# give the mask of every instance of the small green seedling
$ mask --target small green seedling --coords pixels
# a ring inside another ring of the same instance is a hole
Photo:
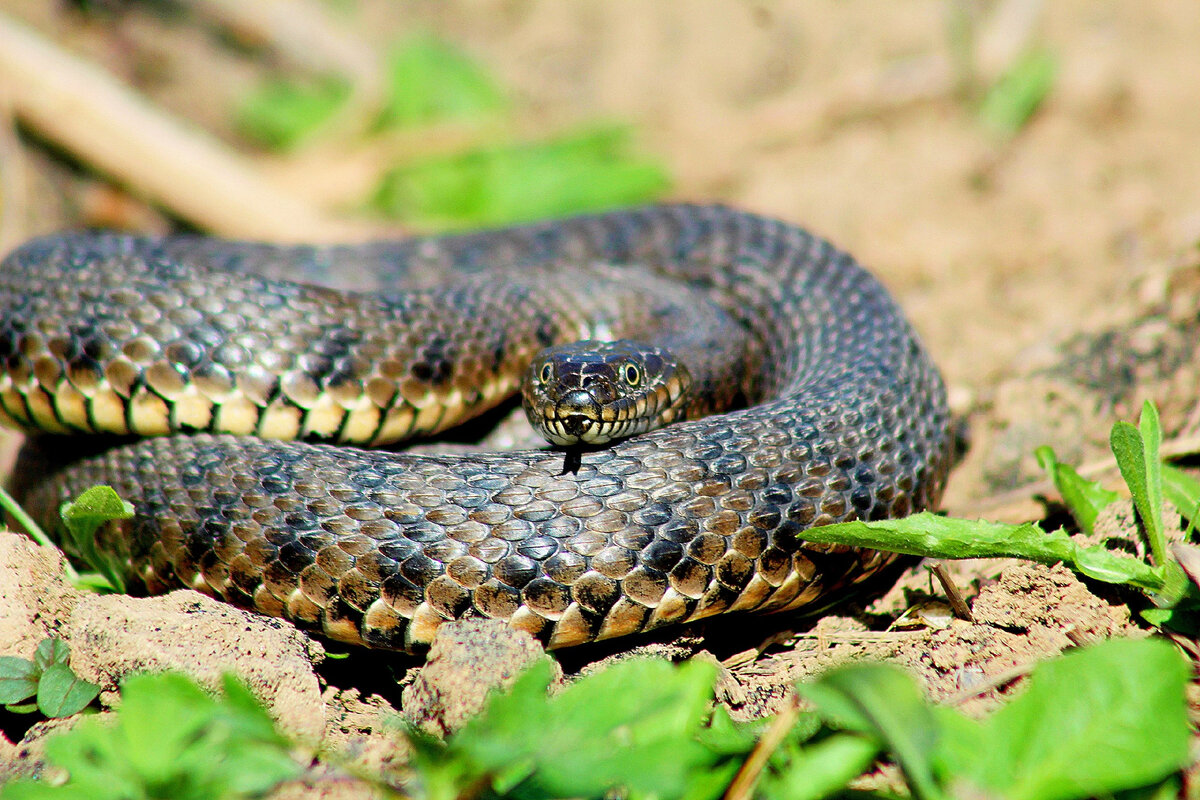
[[[177,800],[256,797],[300,773],[301,767],[290,757],[288,741],[275,731],[271,718],[245,686],[230,675],[223,680],[223,693],[215,698],[183,675],[169,673],[154,675],[134,675],[122,683],[120,709],[104,718],[95,715],[46,741],[47,762],[68,772],[65,783],[22,781],[10,784],[0,791],[1,800],[62,800],[78,798],[92,800],[133,800],[137,798],[171,798]]]
[[[1128,487],[1156,564],[1168,563],[1162,513],[1163,500],[1169,502],[1190,523],[1188,534],[1194,526],[1200,509],[1200,482],[1183,471],[1163,461],[1160,450],[1162,439],[1161,425],[1156,407],[1148,400],[1144,405],[1138,427],[1123,421],[1115,422],[1110,435],[1110,443],[1120,471]],[[1051,447],[1041,447],[1037,452],[1039,462],[1053,480],[1068,508],[1084,532],[1090,532],[1098,513],[1119,497],[1117,493],[1102,488],[1099,483],[1086,481],[1070,466],[1058,462]]]
[[[116,555],[99,551],[96,547],[95,535],[100,527],[111,521],[127,519],[134,517],[134,506],[121,498],[111,487],[102,485],[87,489],[73,501],[62,505],[60,515],[76,553],[98,573],[99,581],[94,576],[82,579],[97,591],[125,592],[123,561]]]
[[[1017,59],[1010,69],[986,92],[978,110],[978,118],[984,126],[1000,137],[1007,139],[1019,132],[1029,121],[1043,103],[1053,87],[1058,71],[1057,59],[1048,51],[1035,49],[1027,52]]]
[[[38,644],[33,660],[8,656],[0,656],[0,702],[9,712],[26,713],[38,711],[50,718],[70,716],[84,709],[99,694],[99,687],[76,676],[69,666],[69,646],[59,638],[47,638]]]
[[[95,534],[102,525],[110,521],[133,518],[134,506],[120,498],[112,488],[107,486],[95,486],[83,492],[76,500],[64,504],[60,509],[60,517],[76,554],[97,572],[80,574],[68,563],[64,565],[64,573],[68,581],[76,588],[100,592],[123,592],[125,588],[123,564],[116,556],[102,553],[95,547]],[[43,546],[57,548],[56,544],[15,500],[10,494],[0,488],[0,507],[18,523],[34,541]]]
[[[1089,534],[1093,532],[1095,521],[1101,511],[1120,497],[1116,491],[1105,489],[1099,482],[1089,481],[1080,476],[1073,466],[1058,461],[1054,450],[1048,446],[1041,446],[1035,452],[1038,462],[1050,477],[1068,509],[1072,514],[1081,531]]]

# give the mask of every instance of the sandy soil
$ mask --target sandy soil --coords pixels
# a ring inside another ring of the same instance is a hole
[[[778,2],[484,1],[395,5],[377,0],[338,20],[349,34],[377,49],[404,31],[430,28],[473,51],[513,88],[525,128],[554,130],[597,117],[630,121],[645,151],[663,156],[674,174],[673,198],[722,201],[805,224],[858,255],[894,290],[946,374],[956,411],[970,422],[972,448],[951,481],[945,505],[955,513],[1032,519],[1042,513],[1028,487],[1031,447],[1046,440],[1083,461],[1101,458],[1109,424],[1149,394],[1169,408],[1169,433],[1180,438],[1195,434],[1194,374],[1166,368],[1118,370],[1128,351],[1162,365],[1166,353],[1194,355],[1200,197],[1200,71],[1196,70],[1200,17],[1188,0],[1133,5],[1112,0],[1066,0],[1050,3],[835,0]],[[1139,633],[1120,597],[1098,596],[1063,570],[1007,564],[959,565],[955,574],[973,601],[974,623],[946,620],[910,631],[883,631],[879,619],[938,597],[924,571],[914,573],[863,616],[831,617],[755,658],[778,621],[724,643],[711,632],[665,646],[670,653],[704,651],[728,665],[721,697],[747,717],[777,708],[792,681],[847,656],[882,655],[918,669],[933,697],[982,709],[998,701],[1028,661],[1097,637]],[[261,53],[232,47],[194,19],[123,10],[87,19],[38,0],[1,0],[0,12],[22,19],[68,49],[101,63],[163,107],[238,145],[226,110],[263,68]],[[0,217],[0,238],[5,244],[68,224],[116,224],[155,231],[170,227],[171,215],[102,180],[25,131],[0,154],[0,169],[25,176]],[[287,728],[308,741],[320,739],[382,768],[397,757],[376,721],[402,694],[360,653],[338,668],[318,667],[320,646],[290,643],[314,717]],[[983,130],[974,113],[977,82],[997,76],[1023,46],[1043,46],[1057,58],[1059,75],[1043,108],[1018,135],[1005,141]],[[362,188],[364,154],[332,137],[286,159],[259,157],[258,164],[280,185],[320,208],[339,209]],[[41,582],[0,642],[0,653],[25,655],[30,641],[86,623],[67,591],[46,572],[7,576],[18,583]],[[979,22],[976,40],[965,44],[950,32],[955,8]],[[190,594],[140,602],[137,612],[206,602]],[[123,666],[87,668],[107,685],[130,664],[162,665],[130,655]],[[36,728],[32,740],[9,747],[23,770],[36,763]],[[1112,328],[1124,349],[1099,352],[1091,333]],[[409,670],[410,696],[441,697],[435,686]],[[1056,404],[1079,391],[1088,413],[1060,416]],[[565,657],[568,672],[610,652]],[[255,624],[225,614],[213,614],[217,628]],[[455,709],[426,726],[449,729]],[[187,620],[154,623],[170,632]],[[397,672],[410,664],[385,660]]]

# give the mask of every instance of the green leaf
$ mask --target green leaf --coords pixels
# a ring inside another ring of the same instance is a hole
[[[1063,500],[1075,519],[1081,531],[1091,534],[1096,518],[1100,511],[1119,497],[1117,492],[1105,489],[1100,483],[1083,479],[1073,467],[1058,461],[1052,448],[1045,446],[1038,448],[1035,453],[1039,463],[1054,483]]]
[[[1161,504],[1162,496],[1158,457],[1158,446],[1161,433],[1157,425],[1157,415],[1152,405],[1147,403],[1142,415],[1142,431],[1127,422],[1117,421],[1110,432],[1110,443],[1120,471],[1129,489],[1143,526],[1155,563],[1160,566],[1169,563],[1162,528]]]
[[[1012,136],[1024,126],[1040,106],[1052,88],[1057,72],[1057,61],[1051,53],[1043,50],[1034,50],[1024,54],[1014,64],[986,93],[979,108],[978,115],[983,125],[999,135],[1006,137]]]
[[[110,486],[101,485],[88,488],[73,501],[64,505],[60,511],[63,521],[73,535],[91,535],[102,525],[109,521],[132,518],[135,512],[133,505],[123,500]]]
[[[1176,509],[1193,526],[1197,525],[1200,508],[1200,482],[1187,473],[1165,463],[1162,467],[1163,493],[1165,497]]]
[[[616,664],[585,683],[573,684],[548,703],[548,730],[553,738],[537,746],[539,771],[534,779],[551,797],[593,793],[597,789],[623,785],[636,794],[667,796],[681,794],[693,776],[712,768],[717,758],[696,739],[711,699],[715,670],[709,665],[691,661],[677,668],[663,661],[638,660]],[[587,746],[597,731],[596,747]],[[673,754],[669,760],[659,757],[664,751]]]
[[[1139,428],[1144,448],[1146,483],[1146,496],[1145,501],[1152,525],[1147,525],[1156,564],[1163,567],[1171,561],[1165,542],[1165,531],[1162,513],[1163,493],[1161,449],[1162,433],[1158,412],[1154,404],[1148,400],[1144,402],[1139,422]]]
[[[967,520],[942,517],[928,512],[922,512],[903,519],[841,523],[804,530],[802,536],[806,541],[847,545],[941,559],[1019,557],[1050,565],[1061,562],[1096,580],[1129,585],[1152,592],[1162,590],[1167,580],[1161,572],[1140,561],[1110,552],[1101,546],[1082,548],[1062,530],[1045,532],[1035,523],[1011,525],[980,520]]]
[[[288,743],[275,732],[265,711],[240,688],[223,697],[212,698],[187,677],[169,674],[131,676],[121,687],[122,703],[111,719],[85,718],[69,731],[50,738],[46,745],[47,760],[70,773],[68,783],[54,788],[52,797],[107,798],[171,797],[175,800],[199,800],[213,797],[232,798],[258,796],[301,771],[288,754]],[[42,797],[32,786],[50,787],[33,783],[15,783],[6,788],[3,797]]]
[[[1178,606],[1171,608],[1148,607],[1139,610],[1139,615],[1151,625],[1182,634],[1193,639],[1200,638],[1200,610],[1194,607]]]
[[[692,662],[677,667],[663,661],[629,660],[575,682],[550,699],[545,694],[550,677],[549,664],[541,662],[519,678],[510,693],[493,696],[483,714],[470,722],[442,748],[410,732],[427,797],[451,798],[484,780],[494,792],[522,798],[595,797],[621,786],[631,797],[717,797],[738,767],[738,762],[702,744],[701,735],[711,700],[714,671],[710,665]]]
[[[66,642],[57,637],[49,637],[40,641],[35,651],[34,662],[42,671],[53,664],[67,664],[69,660],[69,647]]]
[[[344,79],[329,76],[310,82],[303,82],[287,79],[272,79],[265,82],[243,99],[234,117],[239,133],[260,145],[276,151],[291,150],[315,133],[334,116],[350,96],[350,86]]]
[[[48,717],[64,717],[78,712],[88,705],[99,693],[99,687],[78,677],[65,663],[56,662],[50,664],[44,671],[38,684],[37,703],[39,710]]]
[[[73,501],[65,504],[60,508],[60,516],[76,551],[89,565],[107,579],[113,591],[120,592],[125,590],[123,562],[116,555],[102,553],[96,548],[95,535],[100,527],[112,521],[133,518],[135,510],[131,504],[123,500],[111,487],[102,485],[89,488]]]
[[[944,797],[932,773],[932,758],[939,736],[937,721],[913,679],[900,669],[884,664],[861,664],[830,671],[815,683],[799,686],[800,693],[814,703],[821,714],[834,726],[870,736],[892,755],[905,773],[914,797],[930,800]]]
[[[713,709],[708,725],[700,730],[698,737],[701,742],[713,752],[724,755],[739,755],[747,753],[753,749],[758,738],[767,725],[767,720],[758,720],[742,723],[736,722],[730,717],[725,705],[718,705]],[[803,731],[805,739],[813,735],[820,726],[819,718],[814,714],[802,714],[792,731]]]
[[[476,118],[504,107],[506,100],[503,92],[487,72],[462,51],[446,42],[428,34],[419,34],[409,38],[392,50],[389,59],[388,97],[378,122],[379,127],[384,128],[420,125],[451,118],[466,119]]]
[[[1073,652],[1037,667],[1030,676],[1026,690],[983,722],[953,721],[945,711],[938,715],[947,733],[940,741],[938,756],[941,774],[969,780],[982,789],[1012,800],[1063,800],[1099,796],[1160,781],[1187,763],[1189,736],[1185,692],[1189,670],[1174,647],[1160,640],[1113,640]]]
[[[32,713],[38,710],[37,701],[22,703],[15,703],[5,704],[4,708],[11,713],[22,714]]]
[[[1144,447],[1140,431],[1132,424],[1122,420],[1115,423],[1110,432],[1110,445],[1116,459],[1120,471],[1134,499],[1136,505],[1139,498],[1145,503],[1147,492]],[[1148,514],[1143,515],[1143,521],[1148,525],[1150,521]]]
[[[431,158],[391,170],[384,178],[370,203],[381,212],[423,227],[457,227],[514,223],[641,202],[659,195],[669,183],[662,164],[633,154],[628,129],[615,126],[597,126],[543,142],[491,145],[456,154]]]
[[[0,656],[0,704],[9,704],[18,703],[36,694],[41,670],[34,662],[21,658],[9,656]]]
[[[1113,800],[1175,800],[1185,796],[1178,776],[1173,776],[1157,784],[1118,792],[1113,795]]]
[[[818,800],[832,796],[869,768],[880,751],[878,739],[872,736],[844,733],[839,733],[827,737],[813,744],[800,748],[786,760],[785,764],[763,776],[758,788],[762,797],[784,800]]]

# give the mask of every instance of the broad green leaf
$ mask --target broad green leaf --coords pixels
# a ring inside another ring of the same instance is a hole
[[[21,658],[9,656],[0,656],[0,704],[7,704],[18,703],[36,694],[41,670],[34,662]]]
[[[678,667],[662,661],[634,660],[622,662],[572,684],[552,698],[545,698],[550,669],[543,662],[518,679],[511,693],[494,696],[485,711],[448,742],[443,752],[425,745],[417,750],[442,763],[436,778],[439,788],[460,780],[459,788],[471,784],[468,776],[488,777],[495,791],[522,798],[593,797],[622,786],[634,797],[706,796],[690,792],[700,781],[713,797],[722,789],[704,777],[716,770],[730,777],[737,765],[701,743],[700,736],[712,697],[713,667],[692,661]]]
[[[1009,800],[1063,800],[1103,795],[1160,781],[1187,763],[1189,735],[1185,691],[1189,670],[1175,648],[1160,640],[1114,640],[1072,652],[1037,667],[1030,676],[1026,690],[981,723],[972,735],[973,722],[950,723],[941,715],[947,734],[941,741],[938,754],[943,776],[958,776]]]
[[[1198,522],[1197,517],[1200,513],[1200,482],[1186,472],[1165,463],[1162,467],[1163,492],[1165,497],[1184,518],[1188,519],[1191,525],[1195,526]]]
[[[876,737],[845,733],[838,733],[803,747],[780,769],[764,775],[758,785],[759,793],[764,798],[783,800],[818,800],[832,796],[869,768],[881,749]]]
[[[1082,531],[1086,533],[1092,532],[1096,518],[1101,510],[1119,497],[1117,492],[1105,489],[1100,483],[1083,479],[1072,466],[1058,461],[1052,448],[1045,446],[1038,448],[1035,453],[1039,463],[1054,483],[1063,500]]]
[[[34,662],[42,671],[54,663],[67,664],[69,660],[69,648],[66,642],[56,637],[49,637],[39,642],[35,652]]]
[[[1043,50],[1033,50],[1021,56],[984,96],[978,114],[981,121],[987,128],[1005,137],[1012,136],[1020,130],[1037,110],[1051,90],[1057,73],[1057,62],[1053,55]]]
[[[500,109],[507,103],[504,93],[488,73],[461,50],[431,35],[419,34],[409,38],[394,48],[389,57],[388,99],[378,122],[380,128],[420,125],[451,118],[466,119],[475,118]]]
[[[767,726],[769,720],[758,720],[743,723],[735,722],[730,716],[724,705],[718,705],[713,709],[708,725],[699,731],[699,740],[707,747],[715,753],[723,755],[739,755],[747,753],[752,750],[759,736]],[[792,735],[803,734],[801,738],[805,739],[813,735],[820,726],[819,720],[815,714],[801,714],[793,727]]]
[[[78,712],[88,705],[99,693],[99,687],[78,677],[64,662],[53,662],[45,669],[38,683],[37,700],[38,709],[48,717],[64,717]]]
[[[932,774],[932,759],[939,736],[937,721],[913,679],[899,668],[881,664],[863,664],[833,670],[814,683],[799,686],[800,693],[814,703],[821,714],[834,726],[869,736],[893,756],[905,774],[914,797],[929,800],[944,797]]]
[[[304,82],[288,79],[273,78],[260,85],[242,100],[235,114],[236,127],[242,135],[267,148],[280,151],[291,150],[315,133],[334,116],[350,96],[351,87],[344,79],[328,76],[314,81]]]
[[[173,800],[201,800],[214,797],[231,798],[260,796],[281,781],[296,776],[301,768],[288,756],[288,743],[269,726],[262,725],[267,712],[249,701],[245,689],[235,690],[235,696],[212,697],[184,676],[170,674],[132,676],[121,685],[122,705],[107,720],[89,716],[70,730],[49,739],[45,748],[50,762],[68,771],[69,782],[54,789],[53,798],[136,798],[169,797]],[[3,797],[41,797],[32,787],[44,784],[16,783],[6,788]]]
[[[584,683],[573,684],[549,702],[550,741],[542,742],[533,783],[550,797],[588,795],[612,786],[626,786],[631,793],[662,797],[682,794],[694,777],[712,768],[719,759],[697,740],[712,694],[715,669],[710,665],[691,661],[678,667],[662,661],[638,660],[613,665]],[[669,760],[660,756],[671,752]]]
[[[496,693],[490,698],[485,712],[468,723],[449,743],[448,755],[465,758],[473,767],[488,772],[506,768],[510,780],[521,780],[534,770],[534,744],[529,741],[530,732],[548,725],[547,693],[553,673],[549,659],[541,659],[520,676],[508,692]]]
[[[423,227],[459,227],[520,222],[643,202],[660,194],[668,184],[667,174],[661,163],[634,154],[628,130],[622,127],[598,126],[542,142],[491,145],[451,155],[435,157],[396,168],[384,177],[370,203],[383,213]]]
[[[160,675],[133,675],[121,684],[122,701],[121,734],[130,761],[137,773],[153,783],[165,781],[191,759],[186,758],[186,751],[193,742],[203,741],[203,730],[211,724],[215,713],[214,703],[211,697],[193,681],[183,675],[168,673]]]

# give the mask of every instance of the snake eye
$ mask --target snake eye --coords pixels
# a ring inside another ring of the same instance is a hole
[[[632,387],[637,387],[641,381],[641,372],[639,368],[636,364],[630,362],[623,365],[621,371],[621,375],[626,384]]]
[[[547,362],[542,365],[540,372],[539,378],[542,383],[549,383],[552,379],[552,368],[551,363]]]

